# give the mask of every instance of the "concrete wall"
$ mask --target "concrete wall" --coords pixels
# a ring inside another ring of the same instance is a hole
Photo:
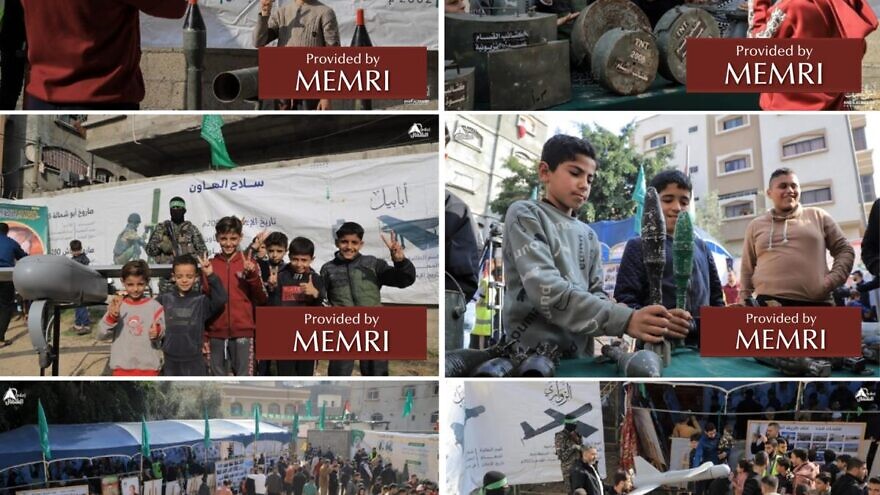
[[[145,79],[146,93],[141,106],[141,110],[183,109],[184,102],[186,66],[182,49],[170,48],[148,48],[143,51],[140,65]],[[221,72],[257,66],[257,50],[247,49],[206,49],[205,68],[202,81],[204,110],[254,110],[254,104],[245,102],[222,103],[213,96],[212,83],[217,74]],[[437,109],[438,52],[428,50],[428,71],[429,97],[428,101],[406,102],[399,100],[374,100],[373,109],[379,108],[413,110],[430,110]],[[333,110],[349,110],[353,108],[353,102],[340,100],[333,103]]]
[[[350,454],[351,444],[351,430],[327,430],[323,431],[317,430],[308,430],[307,437],[309,443],[312,447],[319,448],[325,452],[329,449],[334,455],[348,458]]]

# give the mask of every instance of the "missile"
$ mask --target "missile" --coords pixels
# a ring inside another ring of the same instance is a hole
[[[696,468],[684,470],[678,470],[663,472],[659,471],[642,457],[635,457],[635,464],[636,473],[632,480],[634,488],[628,495],[642,495],[650,492],[658,488],[662,485],[670,485],[722,478],[727,477],[730,473],[729,465],[723,464],[715,465],[710,462],[705,463]]]
[[[666,234],[665,223],[658,193],[654,187],[649,187],[646,191],[643,210],[641,232],[643,261],[647,275],[648,287],[648,305],[662,304],[662,279],[666,261],[665,250],[665,244]],[[664,367],[669,366],[671,359],[671,350],[670,343],[666,340],[657,344],[645,343],[644,348],[660,355]]]

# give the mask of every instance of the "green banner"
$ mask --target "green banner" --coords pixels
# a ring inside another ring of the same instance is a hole
[[[19,243],[24,251],[30,255],[41,254],[63,254],[64,246],[57,248],[55,252],[50,252],[49,239],[48,208],[44,206],[33,206],[5,203],[0,203],[0,221],[8,224],[10,228],[8,235]]]

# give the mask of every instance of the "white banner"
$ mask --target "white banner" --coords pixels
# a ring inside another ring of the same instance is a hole
[[[139,478],[135,476],[131,477],[123,478],[120,479],[121,487],[121,495],[139,495],[139,484],[140,486]]]
[[[334,9],[339,26],[341,46],[349,46],[354,33],[356,8],[363,8],[365,12],[365,24],[374,46],[424,46],[436,51],[438,44],[437,0],[363,0],[356,2],[345,0],[323,0],[322,3]],[[206,24],[208,48],[253,48],[253,34],[260,6],[259,0],[200,0],[199,5]],[[141,37],[144,47],[182,47],[182,19],[162,19],[141,14]],[[275,0],[273,10],[281,7],[295,0]]]
[[[818,455],[817,462],[824,462],[822,457],[825,450],[833,450],[837,455],[846,454],[865,459],[867,454],[866,442],[862,442],[865,437],[866,423],[862,422],[818,422],[772,421],[779,424],[779,435],[785,438],[787,442],[787,450],[802,449],[807,450],[816,449]],[[747,428],[746,450],[750,459],[754,456],[751,452],[751,445],[761,434],[765,434],[770,421],[766,420],[748,420]]]
[[[390,460],[395,469],[402,473],[405,463],[409,475],[417,475],[420,480],[426,479],[432,481],[437,481],[439,474],[439,450],[438,435],[432,434],[416,434],[396,433],[380,431],[364,430],[362,439],[355,432],[355,441],[351,450],[351,457],[362,447],[369,453],[374,447],[384,460]]]
[[[597,447],[600,473],[604,479],[606,474],[600,391],[598,382],[540,382],[482,381],[455,383],[441,429],[446,456],[446,479],[444,493],[465,495],[481,486],[483,475],[490,470],[503,472],[511,485],[562,481],[560,462],[555,453],[555,434],[563,429],[564,415],[571,414],[577,417],[579,431],[583,436],[585,445]]]
[[[27,490],[21,490],[15,491],[16,495],[89,495],[89,489],[88,485],[79,485],[75,486],[70,486],[54,488]]]
[[[153,221],[161,222],[169,218],[168,200],[178,195],[186,201],[186,219],[199,227],[210,252],[220,252],[213,227],[222,216],[234,215],[244,219],[243,248],[262,230],[285,232],[289,240],[299,236],[310,238],[316,246],[312,268],[319,272],[322,265],[332,259],[335,251],[333,232],[345,221],[359,222],[366,230],[362,253],[376,256],[391,263],[389,252],[379,234],[393,230],[402,238],[406,255],[415,265],[417,276],[415,284],[405,289],[387,288],[382,291],[383,302],[415,304],[437,304],[437,285],[439,273],[437,155],[430,153],[412,155],[295,166],[281,166],[274,168],[245,169],[163,177],[82,191],[24,200],[20,204],[48,206],[50,254],[67,255],[70,240],[79,239],[92,263],[100,265],[114,264],[114,248],[129,219],[136,215],[141,219],[136,232],[146,244]],[[140,251],[139,257],[147,259],[146,252]]]

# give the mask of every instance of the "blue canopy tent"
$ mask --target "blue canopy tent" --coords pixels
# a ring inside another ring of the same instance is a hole
[[[627,240],[638,236],[635,231],[635,216],[623,220],[611,221],[601,221],[588,224],[597,233],[602,249],[603,263],[619,263]],[[694,226],[695,235],[706,243],[708,249],[713,253],[731,259],[735,258],[724,247],[721,243],[699,227]]]
[[[49,425],[49,438],[53,459],[115,455],[133,455],[138,453],[141,445],[141,422],[124,423],[106,423],[63,425]],[[38,426],[27,425],[0,434],[0,470],[11,466],[42,461]],[[175,446],[199,444],[204,439],[204,420],[166,420],[147,422],[152,450]],[[246,444],[252,443],[254,436],[254,420],[235,420],[213,419],[210,423],[211,439],[215,441],[236,441]],[[260,422],[260,440],[288,441],[290,434],[286,430],[265,422]]]

